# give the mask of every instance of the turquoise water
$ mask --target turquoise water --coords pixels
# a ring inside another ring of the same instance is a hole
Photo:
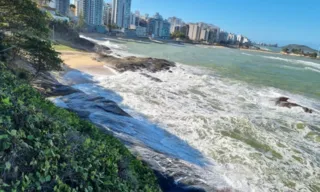
[[[202,46],[197,46],[187,45],[183,47],[157,44],[146,44],[129,42],[125,44],[129,52],[153,57],[166,59],[185,64],[206,67],[215,71],[225,77],[232,78],[258,85],[265,86],[269,86],[286,90],[291,92],[308,96],[315,98],[320,99],[320,61],[301,57],[286,56],[275,54],[247,51],[234,49],[220,48],[214,48]]]

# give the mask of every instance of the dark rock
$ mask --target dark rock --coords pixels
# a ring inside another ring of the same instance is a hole
[[[105,111],[106,112],[112,113],[117,115],[131,117],[131,116],[120,108],[115,102],[111,101],[102,101],[104,102],[100,102],[94,106]]]
[[[141,58],[132,56],[123,58],[116,58],[111,56],[107,56],[100,54],[100,59],[105,61],[111,64],[113,68],[120,72],[131,71],[146,70],[152,72],[156,72],[164,70],[170,70],[171,67],[175,67],[175,63],[164,59],[146,58]]]
[[[144,73],[139,73],[142,75],[156,82],[161,82],[163,81],[158,78],[152,76]]]
[[[300,105],[296,103],[291,102],[287,101],[290,99],[286,97],[279,97],[278,99],[277,97],[276,104],[277,106],[290,108],[295,107],[301,107],[304,111],[304,112],[308,113],[312,113],[313,111],[313,110],[306,107]]]
[[[91,112],[85,111],[71,110],[72,111],[76,113],[79,117],[83,119],[87,119],[89,117],[90,113]]]

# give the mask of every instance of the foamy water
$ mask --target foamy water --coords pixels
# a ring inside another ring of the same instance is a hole
[[[124,117],[93,110],[90,116],[92,121],[113,132],[120,138],[135,144],[129,147],[150,164],[157,165],[162,172],[172,175],[179,181],[211,189],[229,187],[236,190],[245,191],[317,191],[320,187],[320,109],[319,100],[268,86],[262,86],[232,78],[221,76],[222,69],[217,72],[208,68],[189,66],[178,64],[171,73],[164,71],[156,73],[146,73],[163,81],[155,82],[137,72],[127,72],[110,76],[95,76],[92,83],[73,85],[90,96],[101,96],[116,102],[135,119]],[[275,105],[275,98],[286,95],[290,100],[316,110],[313,114],[304,113],[301,108],[280,108]],[[318,64],[296,60],[292,61],[285,58],[265,56],[245,53],[242,59],[256,57],[288,63],[298,64],[307,67]],[[57,104],[67,108],[84,102],[75,95],[58,99]],[[140,54],[143,52],[135,52],[126,54]],[[185,48],[174,48],[173,50],[182,50]],[[299,70],[287,68],[286,70],[297,71]],[[163,57],[171,57],[169,53]],[[124,45],[122,51],[127,51]],[[233,50],[227,50],[231,55]]]

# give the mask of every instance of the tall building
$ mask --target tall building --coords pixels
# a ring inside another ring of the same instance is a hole
[[[209,34],[210,30],[208,29],[202,29],[200,33],[200,41],[204,41],[208,42],[209,38]]]
[[[153,17],[148,19],[148,23],[147,32],[148,34],[154,37],[169,38],[170,36],[170,24],[168,21],[164,20],[163,20],[162,16],[158,13],[156,13]]]
[[[133,13],[131,13],[130,16],[130,20],[129,25],[134,25],[135,27],[136,23],[136,15]]]
[[[112,9],[112,5],[109,3],[105,3],[104,8],[104,20],[103,18],[104,22],[104,25],[109,26],[107,25],[111,25],[112,21],[111,23]]]
[[[227,43],[228,39],[228,33],[224,31],[221,31],[219,35],[219,39],[220,43]]]
[[[63,15],[65,15],[65,16],[69,14],[69,12],[70,0],[56,0],[55,3],[56,8],[57,12],[58,12]]]
[[[170,17],[169,16],[168,21],[170,24],[171,25],[170,32],[171,33],[175,32],[177,28],[175,27],[180,27],[184,24],[183,23],[182,19],[175,17]]]
[[[116,24],[118,27],[125,28],[125,29],[129,28],[130,23],[131,7],[131,0],[113,0],[112,9],[112,23]]]
[[[210,43],[214,43],[219,42],[219,40],[220,28],[215,26],[211,26],[209,34],[208,42]]]
[[[103,0],[78,0],[77,4],[78,8],[77,10],[77,14],[80,18],[81,14],[84,18],[86,23],[90,25],[103,25]]]
[[[201,27],[197,24],[189,24],[189,30],[188,35],[189,39],[195,41],[199,41],[200,39]]]

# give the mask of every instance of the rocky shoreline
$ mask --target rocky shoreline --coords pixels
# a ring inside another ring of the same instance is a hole
[[[127,118],[133,118],[122,109],[118,105],[115,101],[109,100],[102,97],[92,97],[81,91],[72,87],[72,86],[61,83],[52,75],[48,73],[40,74],[40,78],[36,81],[34,85],[41,93],[47,97],[56,97],[63,96],[62,101],[68,105],[66,109],[76,113],[81,118],[88,120],[90,120],[89,116],[92,111],[100,111]],[[130,57],[119,58],[111,55],[111,51],[109,48],[101,46],[96,46],[96,60],[102,63],[107,62],[108,66],[120,73],[128,71],[137,72],[155,82],[161,83],[162,80],[154,77],[150,74],[162,71],[172,72],[171,70],[176,66],[174,62],[168,61],[163,59]],[[216,190],[204,183],[196,181],[189,185],[184,184],[184,181],[176,182],[175,178],[160,170],[161,169],[150,160],[145,161],[154,171],[158,179],[160,185],[163,191],[207,191]],[[279,98],[275,104],[281,107],[286,107],[290,108],[295,106],[302,107],[306,112],[310,113],[313,111],[309,109],[306,111],[307,108],[289,103],[283,99]],[[107,130],[98,124],[96,124],[104,133],[113,134],[113,132]],[[156,156],[160,156],[163,154],[159,154],[151,149],[147,149]],[[124,143],[129,146],[133,144],[120,138]],[[195,186],[200,186],[199,188],[195,188]]]

